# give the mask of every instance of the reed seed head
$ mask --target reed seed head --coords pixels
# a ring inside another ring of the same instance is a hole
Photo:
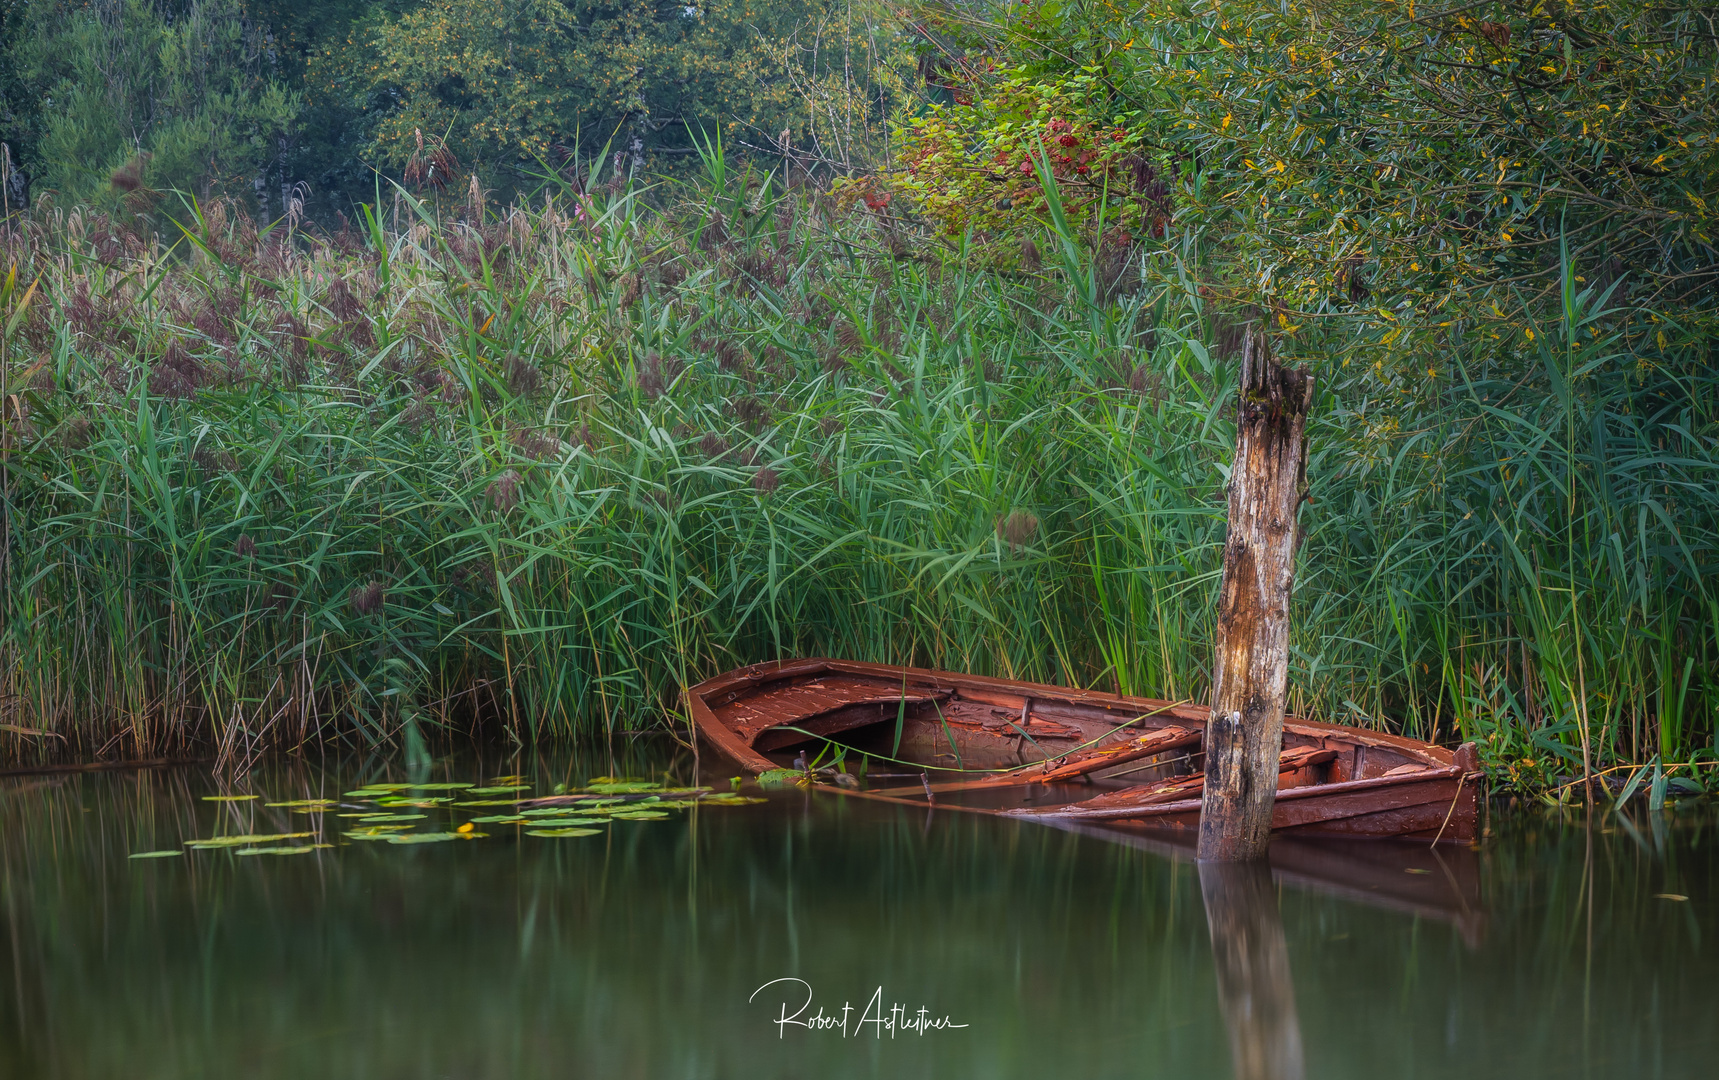
[[[515,470],[508,470],[489,485],[487,492],[490,501],[499,512],[506,514],[517,505],[520,499],[520,476]]]
[[[744,396],[735,400],[732,404],[733,414],[739,422],[755,430],[767,424],[770,418],[770,407],[756,397]]]
[[[517,397],[528,397],[537,392],[543,385],[543,376],[536,367],[515,353],[509,353],[506,366],[506,379],[510,392]]]
[[[381,611],[385,602],[385,590],[380,582],[372,581],[364,585],[356,587],[350,592],[350,602],[354,611],[361,615],[369,615]]]
[[[1025,511],[1016,510],[1005,516],[999,516],[996,521],[996,533],[1013,550],[1018,550],[1030,544],[1036,535],[1040,523],[1035,516]]]
[[[234,544],[234,554],[242,559],[249,559],[255,556],[257,548],[256,543],[249,534],[240,534]]]
[[[775,492],[780,486],[780,479],[775,470],[768,466],[764,466],[757,471],[752,480],[752,487],[761,494],[769,495]]]

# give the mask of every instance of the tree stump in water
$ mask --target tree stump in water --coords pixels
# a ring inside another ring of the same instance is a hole
[[[1251,329],[1244,340],[1238,402],[1236,450],[1228,488],[1228,521],[1215,648],[1212,700],[1205,736],[1205,778],[1198,848],[1199,859],[1231,861],[1264,857],[1269,839],[1277,782],[1287,684],[1290,601],[1298,542],[1297,511],[1305,492],[1306,425],[1314,384],[1309,372],[1285,369],[1271,358],[1264,334]]]

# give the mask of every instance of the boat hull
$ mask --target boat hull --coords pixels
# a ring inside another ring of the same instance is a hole
[[[703,741],[754,775],[785,768],[800,754],[863,760],[900,784],[879,786],[843,770],[812,768],[801,776],[808,782],[841,780],[837,790],[900,802],[1033,818],[1175,832],[1198,827],[1204,758],[1199,746],[1206,710],[1200,705],[914,668],[815,658],[739,668],[689,688],[684,702]],[[1450,749],[1403,737],[1288,717],[1273,823],[1274,834],[1357,838],[1401,837],[1464,844],[1476,839],[1478,774],[1472,746]]]

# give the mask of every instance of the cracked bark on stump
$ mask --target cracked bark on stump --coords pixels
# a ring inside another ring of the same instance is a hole
[[[1314,387],[1311,374],[1285,368],[1271,358],[1265,335],[1254,329],[1244,339],[1238,401],[1236,450],[1228,488],[1228,520],[1215,647],[1212,701],[1205,737],[1205,782],[1199,831],[1198,858],[1227,861],[1263,858],[1268,844],[1277,782],[1287,684],[1290,601],[1298,542],[1297,511],[1305,490],[1306,424]]]

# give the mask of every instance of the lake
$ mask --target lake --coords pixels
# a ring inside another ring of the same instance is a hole
[[[773,790],[762,803],[688,804],[620,780],[730,788],[674,745],[643,742],[608,753],[535,756],[473,749],[414,777],[386,759],[305,757],[268,761],[243,778],[218,778],[206,766],[1,779],[0,1074],[33,1078],[316,1078],[1222,1077],[1687,1077],[1712,1075],[1719,1050],[1715,817],[1705,804],[1608,816],[1587,828],[1580,813],[1493,803],[1479,850],[1419,844],[1277,845],[1272,871],[1205,872],[1159,836],[1086,833],[950,810],[914,811],[825,791]],[[471,818],[507,818],[506,789],[579,789],[607,776],[609,800],[516,825],[490,819],[449,840]],[[187,850],[186,840],[261,839]],[[414,781],[489,788],[391,788]],[[266,806],[325,798],[331,805]]]

